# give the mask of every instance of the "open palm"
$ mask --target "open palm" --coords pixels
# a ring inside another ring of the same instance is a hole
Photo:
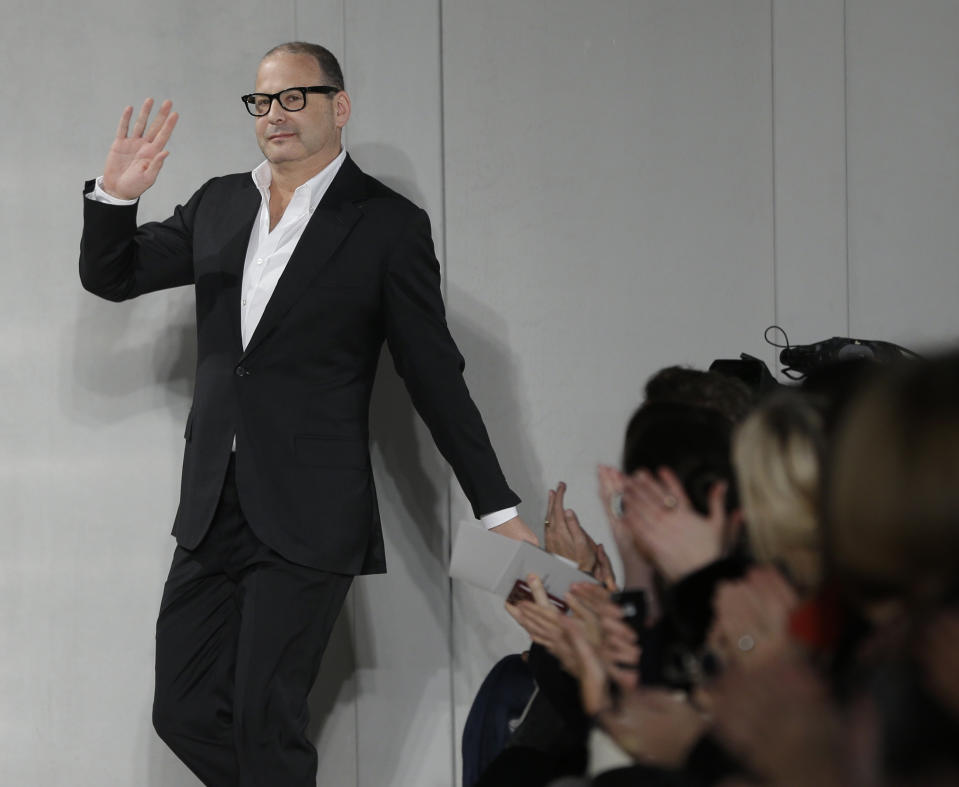
[[[172,102],[168,100],[163,102],[152,122],[147,126],[153,103],[153,99],[146,99],[130,132],[129,126],[134,108],[129,106],[123,111],[116,135],[106,159],[102,184],[105,191],[115,197],[122,199],[137,199],[154,183],[165,159],[170,153],[165,148],[178,119],[177,113],[171,112]]]

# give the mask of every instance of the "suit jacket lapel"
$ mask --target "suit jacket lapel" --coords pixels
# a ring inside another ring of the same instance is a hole
[[[231,321],[237,348],[242,350],[241,315],[241,294],[245,260],[254,223],[258,214],[261,197],[251,177],[244,187],[238,191],[233,201],[226,207],[227,215],[239,220],[238,230],[223,245],[223,259],[229,272],[233,274],[232,280],[236,282],[235,290],[227,294],[230,304]]]
[[[355,202],[366,197],[362,173],[348,155],[339,171],[309,221],[271,297],[242,357],[245,358],[251,354],[303,294],[313,279],[319,274],[362,215]]]

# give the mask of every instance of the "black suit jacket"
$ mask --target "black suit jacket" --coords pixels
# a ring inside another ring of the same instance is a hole
[[[348,156],[307,226],[245,351],[240,332],[240,294],[245,254],[261,199],[249,173],[218,177],[206,183],[166,221],[136,227],[136,208],[106,205],[85,198],[79,272],[85,289],[116,302],[168,287],[195,285],[198,351],[194,399],[186,427],[180,503],[173,529],[179,544],[191,550],[200,543],[214,514],[235,434],[237,484],[244,513],[257,536],[289,560],[320,569],[351,574],[384,572],[385,560],[369,452],[368,409],[377,362],[384,338],[414,403],[479,516],[519,502],[506,483],[462,376],[464,364],[447,328],[429,222],[424,211],[360,170]]]

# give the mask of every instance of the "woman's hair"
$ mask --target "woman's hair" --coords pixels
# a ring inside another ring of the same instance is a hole
[[[729,453],[731,426],[727,418],[717,412],[700,407],[670,403],[652,403],[641,406],[633,415],[627,427],[621,468],[628,475],[641,468],[654,473],[661,467],[667,467],[677,475],[694,508],[702,514],[708,514],[708,492],[717,481],[728,482],[730,491],[727,495],[727,511],[736,507],[732,469]]]
[[[736,430],[733,442],[733,458],[750,546],[754,556],[761,561],[781,563],[797,584],[808,590],[821,582],[821,530],[819,524],[821,477],[824,454],[823,422],[819,410],[810,398],[794,391],[774,394],[757,407]]]
[[[852,406],[839,434],[830,461],[826,505],[827,523],[825,544],[839,579],[861,599],[895,597],[908,601],[936,601],[955,590],[959,575],[959,355],[953,354],[932,361],[915,364],[886,374],[864,392]]]

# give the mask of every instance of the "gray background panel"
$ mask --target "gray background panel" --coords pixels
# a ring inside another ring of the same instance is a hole
[[[646,378],[665,363],[704,364],[745,351],[775,362],[761,331],[779,320],[795,343],[848,334],[923,347],[955,342],[959,179],[959,6],[950,0],[809,0],[611,0],[383,2],[376,0],[262,2],[7,2],[0,46],[6,116],[0,224],[7,247],[0,338],[0,784],[189,785],[197,783],[155,737],[150,725],[154,618],[173,545],[170,537],[194,364],[192,292],[176,290],[116,306],[83,293],[76,276],[82,180],[98,174],[123,104],[171,96],[182,115],[160,181],[142,201],[140,218],[163,218],[209,176],[253,168],[260,156],[238,96],[250,89],[261,52],[291,37],[322,41],[341,56],[354,108],[346,143],[361,165],[428,209],[443,270],[451,328],[467,359],[467,377],[528,522],[540,525],[548,487],[563,478],[584,524],[609,544],[595,494],[595,465],[618,459],[622,431]],[[373,404],[374,456],[391,573],[357,581],[336,629],[312,703],[322,785],[447,787],[459,778],[459,736],[474,693],[496,659],[527,644],[498,601],[445,578],[450,535],[468,517],[468,507],[384,356]]]

